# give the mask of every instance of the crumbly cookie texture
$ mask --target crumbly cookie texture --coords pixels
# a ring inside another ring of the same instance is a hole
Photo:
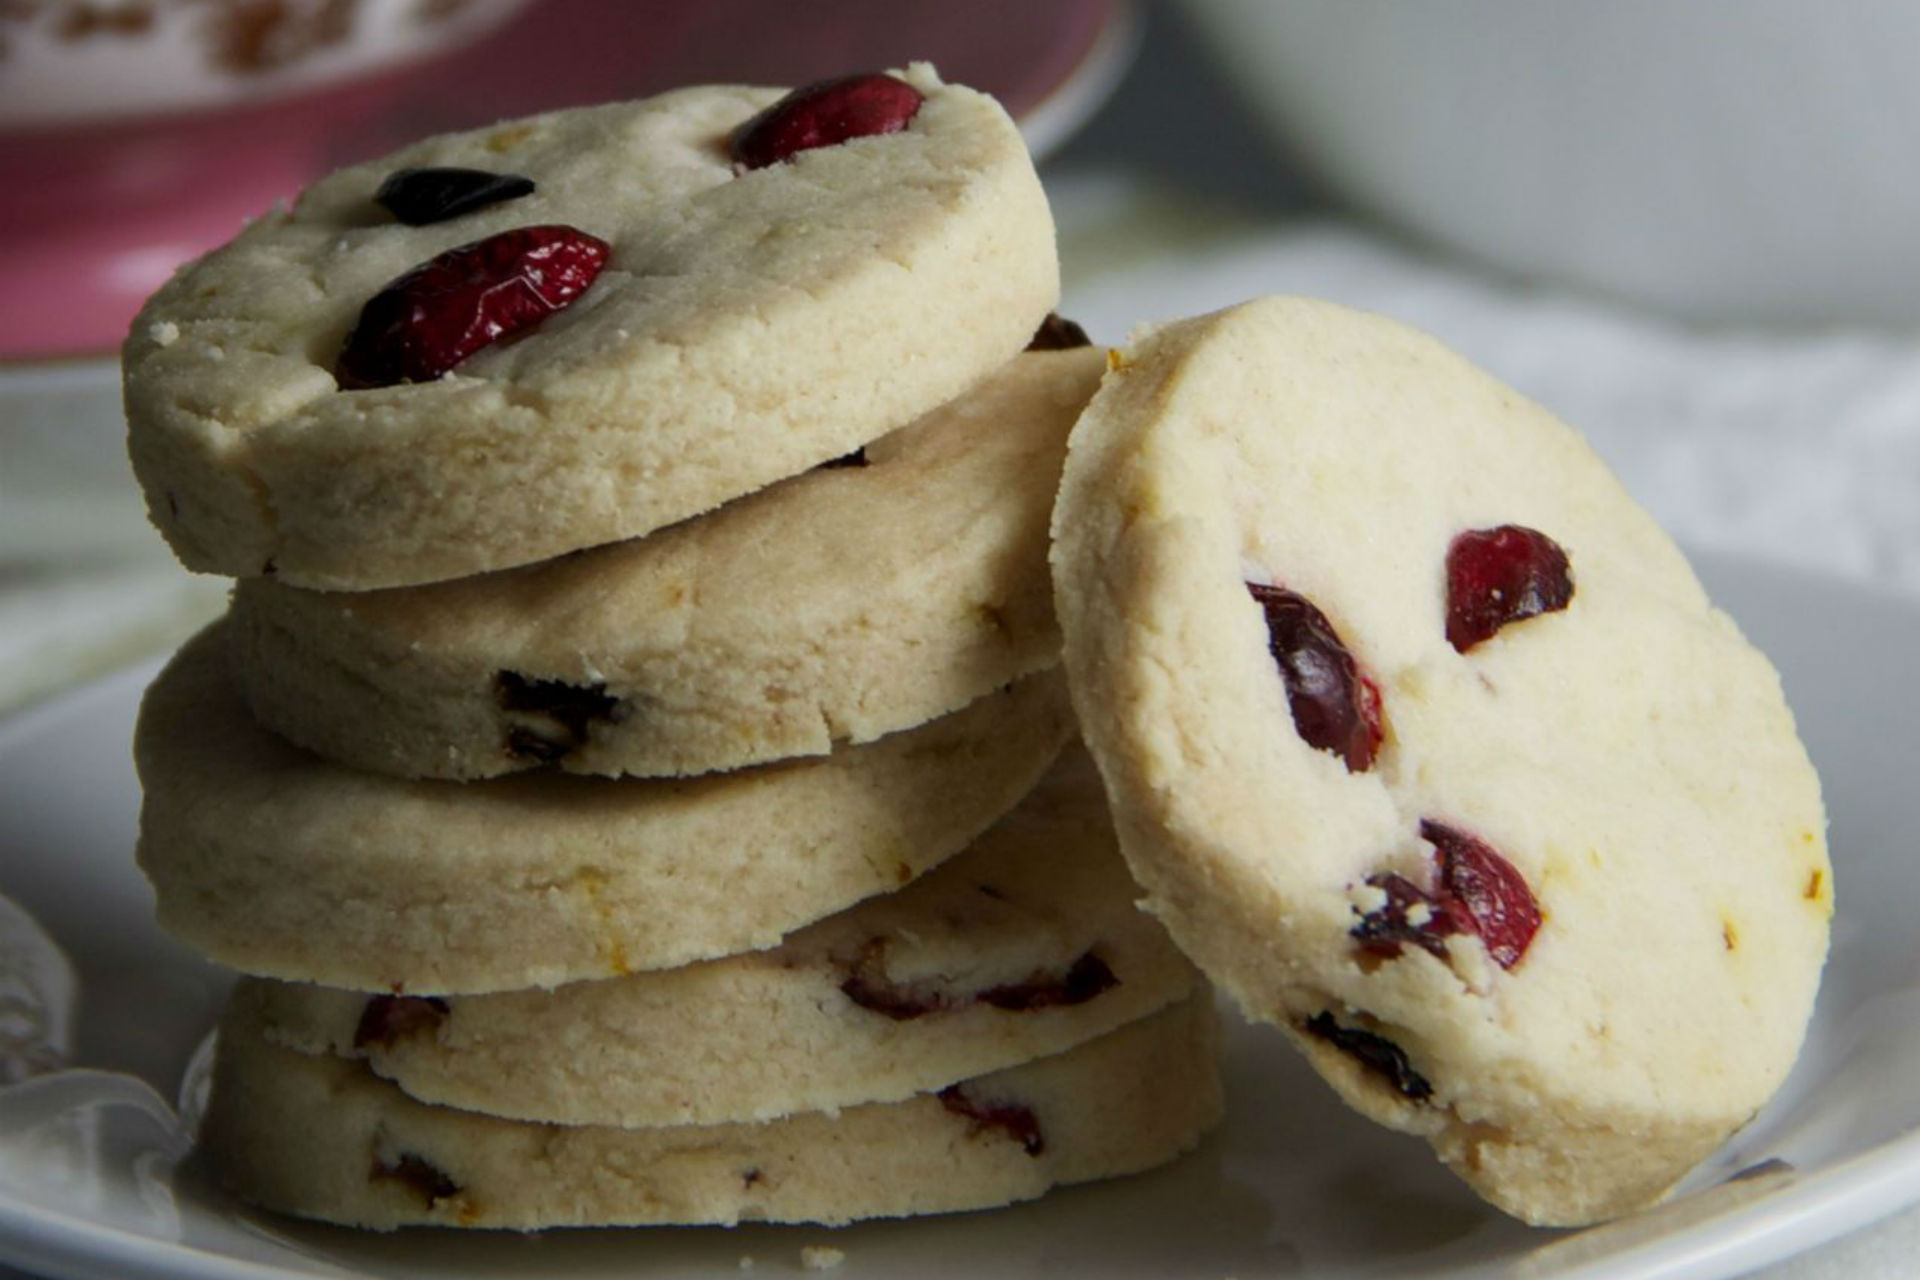
[[[777,947],[673,970],[534,991],[445,999],[399,998],[261,980],[243,981],[236,997],[273,1042],[305,1052],[358,1056],[421,1101],[518,1119],[628,1127],[766,1120],[797,1112],[899,1099],[1067,1049],[1192,995],[1198,976],[1158,924],[1134,907],[1135,886],[1118,853],[1097,774],[1081,750],[1070,751],[1022,804],[965,851],[898,893],[877,897],[797,933]]]
[[[154,888],[161,925],[218,963],[249,973],[361,990],[429,994],[513,990],[674,966],[776,944],[783,935],[872,895],[896,889],[960,850],[1017,803],[1044,773],[1070,732],[1071,714],[1058,672],[1041,673],[925,726],[821,758],[690,780],[612,780],[537,773],[473,784],[391,779],[325,763],[254,724],[227,673],[222,623],[187,644],[147,693],[136,730],[135,756],[144,790],[138,859]]]
[[[904,130],[804,152],[783,163],[736,174],[728,135],[780,92],[739,86],[686,89],[635,103],[569,110],[433,139],[327,177],[164,285],[134,322],[124,353],[130,452],[154,522],[189,568],[238,576],[269,574],[305,587],[357,590],[459,577],[647,533],[850,451],[948,400],[1020,351],[1059,295],[1051,218],[1019,132],[996,103],[917,64],[900,74],[926,97]],[[399,276],[450,248],[539,223],[572,225],[611,244],[607,266],[578,299],[514,338],[481,349],[438,380],[342,391],[332,367],[365,302]],[[428,226],[401,226],[372,200],[389,174],[422,165],[468,167],[532,178],[535,192]]]
[[[829,1223],[983,1208],[1036,1197],[1052,1186],[1133,1173],[1166,1162],[1195,1145],[1221,1114],[1212,1001],[1203,993],[1074,1049],[903,1101],[796,1115],[764,1124],[646,1128],[568,1127],[512,1121],[418,1103],[353,1060],[303,1054],[270,1044],[243,1009],[224,1022],[201,1145],[215,1172],[239,1197],[280,1212],[380,1230],[415,1224],[530,1230],[544,1227],[773,1221]]]
[[[1499,1208],[1538,1224],[1591,1222],[1649,1203],[1753,1114],[1786,1076],[1806,1027],[1827,943],[1833,893],[1819,787],[1770,666],[1709,603],[1682,556],[1573,431],[1433,342],[1396,324],[1322,303],[1274,298],[1160,328],[1125,351],[1075,431],[1055,523],[1056,587],[1076,708],[1113,800],[1124,852],[1174,939],[1252,1015],[1285,1028],[1350,1105],[1385,1124],[1425,1136],[1453,1169]],[[1339,753],[1309,745],[1274,650],[1285,647],[1248,584],[1294,591],[1318,607],[1378,697],[1379,754],[1356,772]],[[1461,533],[1512,524],[1549,535],[1570,559],[1572,596],[1459,651],[1449,641],[1449,548]],[[1470,836],[1500,860],[1463,855],[1444,882],[1443,828]]]
[[[1047,558],[1047,526],[1069,429],[1104,372],[1104,353],[1089,349],[1025,353],[959,399],[865,448],[865,464],[822,468],[650,537],[491,575],[426,586],[352,595],[305,591],[263,578],[240,582],[233,607],[236,670],[254,711],[269,728],[340,762],[397,776],[471,778],[513,772],[548,761],[584,774],[692,774],[829,751],[839,742],[864,742],[933,719],[1059,659]]]

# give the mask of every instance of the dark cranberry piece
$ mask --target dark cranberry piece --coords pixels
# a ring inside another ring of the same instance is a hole
[[[856,468],[868,466],[869,462],[864,445],[851,452],[818,465],[822,469]]]
[[[439,1027],[449,1012],[447,1001],[434,997],[421,997],[381,995],[369,998],[356,1028],[353,1044],[357,1050],[372,1045],[389,1046],[405,1036]]]
[[[1049,313],[1030,340],[1026,350],[1031,351],[1059,350],[1086,347],[1092,345],[1090,337],[1081,325],[1056,313]]]
[[[437,379],[480,349],[532,327],[576,299],[598,276],[611,250],[606,243],[573,227],[543,224],[515,229],[447,251],[393,281],[367,302],[337,361],[334,374],[342,389],[361,389]]]
[[[913,119],[924,97],[907,83],[883,74],[863,74],[814,83],[794,90],[744,123],[731,136],[731,156],[741,170],[759,169],[785,160],[802,151],[841,143],[854,138],[898,132]]]
[[[507,729],[507,750],[511,756],[551,762],[562,758],[586,741],[592,724],[619,720],[623,710],[620,699],[606,693],[604,682],[581,686],[557,680],[531,678],[509,671],[499,671],[495,678],[496,701],[504,711],[539,715],[551,719],[554,732],[549,733],[519,724]]]
[[[1038,972],[1023,982],[990,988],[981,992],[975,999],[999,1009],[1016,1012],[1084,1004],[1117,985],[1118,980],[1104,960],[1089,951],[1080,957],[1063,976]]]
[[[1567,608],[1574,591],[1567,554],[1555,541],[1534,529],[1506,524],[1495,528],[1463,532],[1452,541],[1447,554],[1448,592],[1446,634],[1451,645],[1461,654],[1486,640],[1512,621]]]
[[[1527,882],[1507,860],[1480,839],[1432,820],[1422,820],[1421,835],[1438,849],[1441,889],[1465,914],[1493,957],[1505,970],[1519,963],[1543,921],[1538,904]]]
[[[1430,1082],[1413,1069],[1404,1050],[1387,1038],[1358,1028],[1339,1027],[1329,1012],[1322,1012],[1309,1019],[1305,1025],[1307,1031],[1360,1061],[1367,1068],[1383,1076],[1404,1097],[1417,1102],[1430,1098],[1433,1091]]]
[[[499,203],[523,197],[535,191],[535,182],[523,176],[456,167],[406,168],[391,174],[378,189],[373,199],[406,225],[417,226],[439,223]]]
[[[1416,944],[1442,960],[1447,957],[1443,938],[1454,934],[1473,931],[1473,924],[1463,907],[1443,890],[1432,894],[1397,873],[1370,877],[1367,882],[1385,891],[1388,901],[1383,907],[1366,914],[1350,932],[1368,953],[1386,958],[1398,957],[1405,943]],[[1426,918],[1415,924],[1409,913],[1418,903],[1427,909]]]
[[[1445,960],[1444,937],[1464,933],[1480,936],[1494,961],[1511,970],[1523,956],[1542,920],[1537,903],[1526,881],[1514,867],[1483,841],[1439,823],[1424,819],[1420,834],[1436,849],[1436,887],[1428,892],[1396,873],[1370,877],[1368,882],[1384,890],[1389,901],[1382,907],[1366,914],[1350,932],[1368,953],[1384,957],[1399,956],[1403,944],[1412,943]],[[1426,919],[1415,923],[1409,915],[1416,903],[1427,907]]]
[[[1027,1155],[1037,1157],[1045,1150],[1045,1143],[1036,1114],[1029,1108],[1016,1104],[986,1104],[975,1101],[966,1094],[963,1085],[957,1084],[940,1090],[937,1096],[947,1110],[965,1117],[970,1121],[970,1134],[990,1129],[1000,1129],[1008,1137],[1019,1143]]]
[[[462,1187],[443,1171],[423,1158],[412,1154],[403,1154],[390,1164],[375,1157],[369,1180],[396,1180],[408,1186],[423,1198],[427,1207],[431,1208],[440,1201],[453,1198],[461,1193]]]
[[[1296,729],[1309,745],[1341,756],[1350,772],[1364,772],[1373,764],[1383,735],[1378,687],[1359,672],[1356,663],[1325,615],[1305,597],[1282,587],[1248,583],[1247,587],[1264,611],[1269,634],[1269,647],[1282,675]]]
[[[876,939],[864,948],[841,985],[842,992],[856,1005],[900,1022],[974,1003],[983,1003],[1010,1013],[1084,1004],[1117,985],[1119,981],[1105,961],[1090,951],[1084,954],[1063,974],[1038,971],[1023,981],[966,994],[949,990],[934,982],[900,983],[890,978],[885,971],[885,941]]]
[[[840,988],[847,998],[860,1007],[897,1021],[906,1021],[951,1007],[950,997],[929,983],[898,983],[888,976],[885,969],[885,940],[875,939],[867,944],[853,963]]]

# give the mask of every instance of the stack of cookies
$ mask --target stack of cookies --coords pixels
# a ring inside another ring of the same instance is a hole
[[[706,87],[439,138],[326,179],[166,285],[136,323],[126,354],[130,448],[155,521],[188,566],[239,578],[229,616],[185,647],[147,695],[135,748],[145,792],[140,853],[166,927],[243,978],[223,1024],[204,1148],[228,1185],[263,1206],[342,1223],[512,1227],[641,1222],[827,1221],[982,1207],[1164,1162],[1195,1143],[1221,1106],[1205,984],[1134,899],[1092,763],[1074,747],[1047,566],[1048,522],[1071,427],[1107,364],[1049,315],[1058,289],[1050,216],[1018,132],[992,101],[917,67],[795,92]]]
[[[989,1205],[1166,1160],[1193,1143],[1221,1107],[1202,972],[1296,1047],[1354,1110],[1421,1138],[1483,1198],[1530,1223],[1587,1223],[1651,1204],[1765,1103],[1793,1063],[1816,991],[1834,902],[1819,786],[1770,667],[1711,604],[1683,557],[1572,430],[1419,334],[1321,302],[1273,298],[1162,327],[1109,354],[1082,347],[1058,321],[1051,220],[1018,134],[991,102],[917,68],[799,90],[699,89],[444,138],[328,179],[168,285],[126,348],[132,451],[156,520],[190,566],[240,577],[230,618],[185,649],[150,692],[139,731],[144,862],[171,930],[246,974],[225,1026],[205,1146],[238,1192],[275,1209],[372,1226],[847,1219]]]

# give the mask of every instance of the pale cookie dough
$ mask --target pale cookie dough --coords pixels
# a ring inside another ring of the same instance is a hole
[[[189,568],[238,576],[270,574],[301,586],[353,590],[453,578],[643,534],[855,449],[953,397],[1021,350],[1059,296],[1052,219],[1019,132],[996,103],[917,64],[900,74],[927,97],[904,130],[803,152],[787,162],[735,175],[728,135],[781,92],[747,87],[694,87],[635,103],[576,109],[437,138],[327,177],[164,285],[135,321],[124,354],[130,451],[154,521]],[[444,251],[519,226],[568,223],[612,244],[607,267],[579,299],[518,337],[480,350],[436,382],[338,391],[332,365],[363,304],[395,278]],[[372,202],[380,183],[398,168],[457,165],[533,178],[536,192],[430,226],[402,226]]]
[[[1069,1048],[1191,995],[1197,975],[1157,923],[1134,907],[1135,886],[1115,846],[1098,775],[1075,748],[1022,804],[965,851],[898,893],[880,896],[805,929],[775,948],[668,971],[570,985],[553,990],[437,999],[375,995],[261,980],[244,980],[235,997],[273,1042],[305,1052],[360,1056],[418,1100],[517,1119],[624,1127],[768,1120],[786,1114],[898,1099]]]
[[[828,751],[841,742],[865,742],[944,714],[1059,657],[1047,562],[1047,526],[1069,429],[1106,368],[1101,350],[1026,353],[954,402],[865,448],[866,464],[822,468],[650,537],[500,573],[427,586],[349,595],[309,592],[261,578],[240,582],[233,606],[236,672],[256,714],[269,728],[342,763],[400,776],[471,778],[511,772],[555,759],[567,770],[598,774],[691,774]]]
[[[1303,300],[1267,300],[1161,328],[1124,353],[1075,431],[1055,523],[1056,584],[1075,705],[1112,797],[1124,853],[1177,942],[1254,1017],[1285,1027],[1348,1102],[1380,1122],[1424,1136],[1459,1175],[1502,1209],[1538,1224],[1590,1222],[1649,1203],[1753,1114],[1787,1075],[1806,1026],[1826,948],[1833,894],[1819,787],[1770,666],[1708,602],[1681,555],[1572,430],[1424,337],[1383,319]],[[1385,873],[1433,890],[1435,851],[1421,836],[1422,821],[1440,822],[1484,841],[1525,880],[1544,920],[1510,969],[1471,931],[1373,954],[1352,931],[1386,908]],[[1369,770],[1302,740],[1249,581],[1300,592],[1323,611],[1379,694],[1385,738]],[[1458,533],[1512,523],[1539,529],[1566,549],[1575,590],[1567,608],[1517,621],[1462,654],[1447,641],[1447,554]]]
[[[1211,998],[1205,992],[1077,1048],[904,1101],[801,1114],[763,1124],[646,1128],[568,1127],[512,1121],[419,1103],[349,1059],[302,1054],[269,1044],[243,1010],[224,1022],[201,1147],[213,1171],[235,1194],[266,1209],[383,1231],[411,1224],[528,1230],[561,1226],[718,1223],[772,1221],[828,1223],[984,1208],[1037,1197],[1052,1186],[1130,1174],[1167,1162],[1195,1145],[1222,1112]]]
[[[133,745],[144,792],[138,853],[165,928],[216,962],[244,972],[362,990],[427,994],[511,990],[669,967],[775,944],[785,934],[870,896],[898,888],[962,848],[1015,805],[1043,774],[1072,728],[1058,673],[1037,675],[922,727],[813,760],[691,780],[607,780],[542,773],[476,783],[403,781],[359,772],[320,760],[255,726],[227,674],[221,623],[188,644],[146,693]]]

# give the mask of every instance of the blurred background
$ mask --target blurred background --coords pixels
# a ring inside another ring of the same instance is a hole
[[[1068,315],[1111,344],[1137,326],[1276,292],[1320,294],[1425,327],[1586,431],[1636,495],[1682,540],[1909,594],[1920,591],[1920,86],[1909,65],[1920,40],[1920,8],[1904,0],[1608,0],[969,0],[842,0],[831,5],[731,0],[0,0],[0,614],[0,715],[173,644],[222,606],[224,582],[184,574],[149,528],[125,462],[114,349],[139,301],[171,271],[316,175],[420,134],[715,79],[787,84],[919,58],[1001,97],[1025,129],[1056,207]],[[1911,1215],[1768,1275],[1905,1276],[1920,1250],[1920,1220]]]
[[[1905,65],[1920,16],[1905,0],[1833,0],[1815,21],[1793,0],[1667,4],[1652,0],[1285,0],[880,2],[804,6],[757,0],[4,0],[0,14],[0,450],[0,710],[169,644],[220,604],[221,584],[179,574],[145,521],[123,462],[113,351],[136,305],[166,274],[317,174],[424,133],[711,79],[788,83],[920,57],[1003,98],[1028,133],[1057,209],[1068,311],[1109,343],[1136,326],[1272,292],[1312,293],[1383,311],[1428,329],[1586,430],[1640,499],[1683,539],[1909,591],[1920,590],[1920,352],[1920,179],[1913,164],[1920,93]]]

